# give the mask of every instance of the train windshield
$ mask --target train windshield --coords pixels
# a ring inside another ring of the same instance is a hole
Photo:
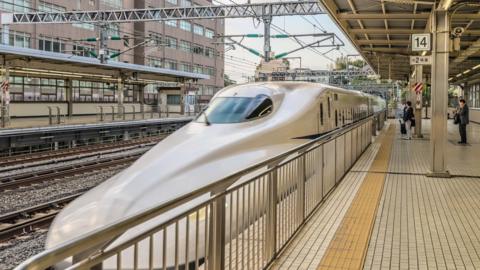
[[[218,97],[213,100],[212,101],[204,112],[199,115],[196,121],[198,122],[213,123],[238,123],[259,118],[266,115],[271,112],[273,103],[269,97],[265,95],[259,95],[255,97]]]

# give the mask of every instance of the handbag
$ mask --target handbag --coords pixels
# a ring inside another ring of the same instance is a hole
[[[459,124],[460,122],[460,117],[458,113],[454,115],[454,119],[453,123],[455,124]]]

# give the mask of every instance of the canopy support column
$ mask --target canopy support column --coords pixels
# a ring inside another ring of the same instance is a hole
[[[429,176],[438,177],[451,177],[446,167],[446,155],[447,129],[447,111],[449,56],[449,19],[447,10],[435,10],[433,18],[433,37],[432,68],[431,74],[432,86],[431,94],[432,102],[432,123],[430,143],[431,143],[431,163]]]

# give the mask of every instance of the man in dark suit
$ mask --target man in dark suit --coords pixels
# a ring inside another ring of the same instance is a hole
[[[462,144],[467,144],[467,134],[466,127],[469,123],[469,110],[467,105],[464,99],[460,99],[459,102],[460,107],[459,108],[457,112],[459,119],[459,131],[461,139],[462,140],[457,143]]]
[[[406,136],[404,139],[412,140],[411,128],[415,125],[413,125],[414,118],[414,114],[412,106],[412,103],[409,101],[407,101],[406,104],[407,105],[404,111],[403,119],[405,123],[406,131]]]

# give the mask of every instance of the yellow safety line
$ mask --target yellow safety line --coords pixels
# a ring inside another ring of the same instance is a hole
[[[381,197],[386,174],[377,172],[384,172],[387,170],[395,132],[392,124],[384,137],[379,138],[381,145],[379,150],[365,178],[353,200],[342,221],[327,249],[317,269],[361,269],[363,266],[371,233],[373,228],[377,208]]]

